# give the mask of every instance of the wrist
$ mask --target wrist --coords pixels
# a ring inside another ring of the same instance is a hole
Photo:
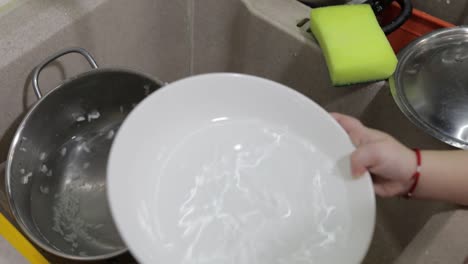
[[[406,149],[404,157],[406,161],[405,164],[401,177],[402,181],[401,180],[402,187],[401,194],[404,195],[408,195],[409,191],[411,196],[413,194],[415,185],[415,175],[419,172],[420,168],[419,163],[420,165],[420,161],[418,161],[418,155],[421,155],[415,152],[417,151],[407,148]]]
[[[413,197],[418,185],[421,171],[422,159],[422,152],[418,149],[410,150],[412,158],[408,158],[408,162],[409,166],[407,166],[408,171],[404,175],[404,181],[402,184],[402,190],[401,195],[408,199]]]
[[[412,180],[413,182],[410,188],[406,194],[405,197],[409,199],[409,198],[413,197],[413,195],[417,187],[419,180],[420,176],[422,159],[421,155],[421,151],[418,149],[414,149],[414,151],[416,158],[416,169],[413,175],[412,176]]]
[[[406,147],[405,152],[404,159],[406,160],[404,169],[403,174],[402,176],[401,174],[402,179],[407,182],[411,182],[412,181],[412,177],[414,173],[417,169],[418,165],[417,157],[414,150],[407,148]]]

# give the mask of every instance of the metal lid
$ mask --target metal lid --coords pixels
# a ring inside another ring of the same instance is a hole
[[[399,61],[395,74],[390,80],[392,94],[398,106],[410,120],[426,132],[444,142],[458,148],[468,149],[468,27],[457,27],[448,29],[444,29],[433,32],[414,41],[398,55]]]

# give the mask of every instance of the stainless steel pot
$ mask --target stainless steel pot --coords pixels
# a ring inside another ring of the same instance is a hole
[[[6,170],[6,189],[10,207],[20,227],[27,236],[44,250],[65,258],[79,260],[98,260],[115,256],[126,251],[126,247],[120,238],[112,220],[106,197],[106,164],[113,137],[124,119],[133,107],[153,91],[161,87],[164,83],[139,73],[121,69],[99,69],[93,57],[82,48],[72,48],[61,51],[47,59],[34,70],[33,87],[39,100],[28,113],[17,130],[9,152]],[[85,57],[93,69],[85,73],[66,81],[43,97],[39,88],[38,80],[41,70],[52,61],[68,53],[79,53]],[[132,180],[129,174],[129,185]]]

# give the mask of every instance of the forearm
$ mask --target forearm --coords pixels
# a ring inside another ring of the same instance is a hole
[[[422,151],[422,161],[421,174],[418,185],[413,195],[418,198],[429,199],[442,200],[464,205],[468,205],[468,151]]]

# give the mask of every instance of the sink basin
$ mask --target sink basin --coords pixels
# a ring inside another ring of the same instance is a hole
[[[14,9],[19,6],[25,1],[28,1],[26,0],[0,0],[0,17],[7,14]]]
[[[413,0],[413,3],[416,8],[426,12],[432,15],[454,24],[461,25],[466,25],[468,21],[468,2],[461,0],[445,0],[437,1],[417,0]]]
[[[338,88],[331,86],[326,65],[319,47],[305,27],[298,27],[297,23],[309,15],[309,8],[295,0],[142,0],[137,2],[122,0],[106,0],[60,1],[34,0],[21,3],[7,14],[0,16],[0,54],[2,58],[0,62],[0,161],[5,160],[10,142],[20,120],[28,107],[36,101],[30,83],[30,75],[32,68],[49,55],[60,49],[70,46],[81,46],[93,53],[101,66],[122,66],[147,73],[169,82],[194,74],[225,71],[246,73],[272,79],[295,89],[309,97],[329,111],[337,111],[358,117],[367,125],[387,132],[412,147],[445,149],[449,147],[422,132],[406,119],[394,103],[386,82],[382,82]],[[440,212],[453,209],[451,205],[435,202],[391,200],[378,200],[377,223],[373,241],[364,263],[393,263],[431,217]],[[86,62],[72,54],[45,69],[40,82],[45,91],[53,88],[63,80],[88,69]],[[130,256],[125,256],[121,263],[130,263]],[[58,264],[65,261],[54,259]],[[418,8],[424,9],[420,2]]]

